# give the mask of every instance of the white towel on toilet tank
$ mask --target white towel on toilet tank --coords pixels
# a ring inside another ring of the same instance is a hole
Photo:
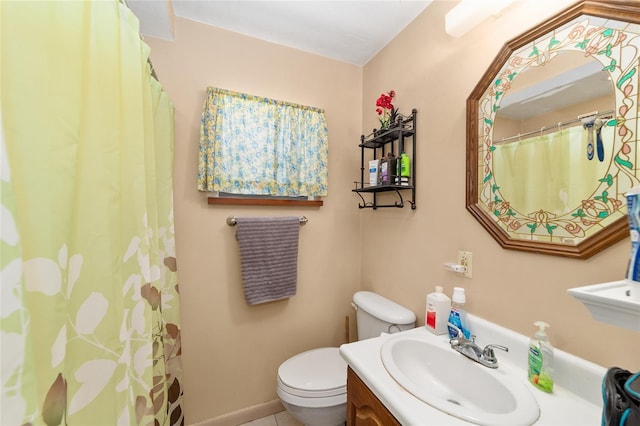
[[[237,230],[236,235],[240,249],[242,275],[245,298],[248,304],[253,305],[288,298],[296,294],[297,282],[297,261],[300,221],[298,217],[238,217],[236,221]]]

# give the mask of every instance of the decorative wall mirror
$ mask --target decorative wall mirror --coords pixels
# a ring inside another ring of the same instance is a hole
[[[578,258],[587,258],[629,235],[625,193],[632,187],[640,184],[638,141],[638,93],[640,50],[640,1],[580,1],[537,27],[506,43],[467,100],[467,208],[503,248]]]

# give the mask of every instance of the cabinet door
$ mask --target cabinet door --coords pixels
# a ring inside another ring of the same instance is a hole
[[[347,379],[347,426],[391,426],[400,424],[356,374],[349,367]]]

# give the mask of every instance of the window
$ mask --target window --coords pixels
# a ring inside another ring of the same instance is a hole
[[[318,197],[327,195],[328,171],[328,139],[325,115],[322,109],[209,87],[203,109],[201,123],[198,182],[198,189],[202,191],[217,191],[221,193],[283,197]]]

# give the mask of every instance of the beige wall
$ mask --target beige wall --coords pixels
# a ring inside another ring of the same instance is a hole
[[[582,126],[581,122],[576,118],[580,115],[594,111],[598,111],[600,117],[607,116],[603,113],[614,110],[615,102],[614,94],[612,89],[611,96],[605,96],[594,99],[533,117],[521,121],[504,117],[497,117],[494,129],[493,138],[494,142],[506,138],[518,136],[518,134],[523,134],[522,139],[556,132],[561,129],[565,129],[576,126]],[[563,122],[567,123],[573,120],[576,120],[566,125],[548,128],[547,126],[552,126],[556,123]],[[517,141],[519,138],[512,138],[510,142]],[[546,129],[544,132],[539,132],[542,127]],[[535,132],[532,134],[527,132]]]
[[[454,285],[466,287],[470,312],[525,334],[532,334],[534,320],[544,320],[552,324],[549,334],[555,346],[605,366],[619,365],[632,370],[640,369],[640,335],[592,320],[585,308],[566,293],[567,288],[620,279],[625,271],[630,245],[627,239],[585,261],[503,250],[465,209],[465,103],[467,97],[504,42],[545,16],[518,3],[500,16],[457,40],[444,34],[444,15],[455,3],[435,2],[363,69],[177,18],[175,42],[148,39],[155,70],[176,106],[175,181],[175,215],[182,312],[185,409],[188,425],[276,399],[276,373],[278,365],[291,355],[313,347],[342,344],[344,316],[352,316],[351,296],[357,289],[372,289],[414,310],[423,325],[424,296],[440,283],[450,295]],[[330,189],[323,208],[305,209],[220,206],[207,206],[206,197],[195,190],[200,112],[207,86],[211,85],[326,108],[330,138]],[[358,138],[363,129],[376,128],[375,100],[381,92],[395,89],[401,113],[418,108],[417,209],[358,210],[358,198],[350,191],[359,174]],[[238,250],[233,230],[224,223],[229,215],[304,215],[310,219],[300,235],[298,294],[289,300],[249,308],[242,296]],[[442,263],[455,260],[458,249],[473,252],[473,279],[463,279],[443,270]],[[481,342],[491,342],[491,336],[479,336]]]
[[[640,334],[618,328],[593,320],[585,307],[565,292],[569,288],[618,280],[624,277],[630,249],[628,238],[585,261],[502,249],[465,208],[465,101],[504,43],[544,18],[544,11],[529,7],[536,2],[517,2],[497,18],[493,18],[459,39],[447,36],[444,31],[444,15],[454,4],[447,2],[435,2],[386,48],[364,67],[363,106],[363,126],[368,128],[376,124],[372,106],[380,91],[395,89],[400,111],[418,108],[418,171],[417,210],[362,212],[362,286],[393,298],[416,312],[423,313],[424,296],[440,283],[450,295],[454,286],[462,286],[467,291],[467,311],[527,335],[535,332],[533,321],[543,320],[551,324],[549,335],[554,346],[605,366],[619,365],[634,371],[640,369]],[[473,252],[473,279],[466,279],[444,270],[442,264],[456,259],[458,249]],[[377,261],[381,244],[391,247],[390,241],[400,242],[400,250],[385,262]],[[477,336],[481,342],[491,343],[491,336]]]
[[[294,354],[319,346],[336,346],[344,342],[344,317],[352,314],[351,296],[360,287],[360,220],[355,195],[350,192],[350,182],[354,181],[359,164],[358,140],[361,130],[361,102],[362,68],[279,46],[177,18],[175,42],[147,39],[152,49],[151,59],[161,82],[175,104],[175,143],[174,190],[177,254],[180,279],[185,407],[187,425],[277,399],[275,391],[277,369],[280,363]],[[196,179],[200,116],[208,85],[324,108],[329,128],[329,194],[321,208],[209,206],[205,195],[196,191]],[[225,223],[226,216],[267,216],[271,215],[306,215],[310,221],[300,231],[298,294],[289,300],[249,307],[244,300],[240,273],[239,252],[234,229]]]

